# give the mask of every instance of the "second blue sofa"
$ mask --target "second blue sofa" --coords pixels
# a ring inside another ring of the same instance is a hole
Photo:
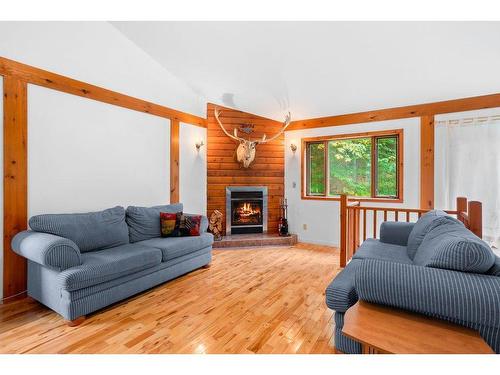
[[[380,229],[380,240],[368,239],[360,246],[347,266],[340,272],[326,289],[326,305],[335,311],[335,347],[345,353],[361,353],[361,344],[342,334],[345,312],[359,300],[391,306],[450,321],[477,330],[496,353],[500,353],[500,258],[494,255],[490,247],[466,228],[462,223],[440,211],[430,211],[421,217],[416,223],[394,222],[384,222]]]

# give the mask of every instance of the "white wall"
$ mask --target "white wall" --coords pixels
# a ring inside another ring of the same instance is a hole
[[[184,211],[190,213],[206,214],[207,200],[207,161],[206,157],[207,143],[207,129],[196,126],[181,123],[180,130],[180,200],[184,205]],[[195,144],[203,140],[204,145],[197,151]]]
[[[182,81],[168,71],[107,22],[0,22],[0,56],[15,60],[89,83],[183,111],[205,117],[206,106],[204,100]]]
[[[420,118],[415,118],[407,119],[329,127],[306,130],[290,131],[285,133],[285,194],[288,200],[289,210],[288,214],[290,231],[298,234],[300,241],[327,245],[338,246],[339,242],[339,202],[331,201],[301,200],[301,170],[300,166],[301,144],[301,138],[329,135],[355,133],[378,130],[403,129],[404,133],[404,200],[403,204],[376,203],[370,202],[369,206],[389,206],[417,208],[419,204],[420,150]],[[290,149],[291,142],[297,145],[297,150],[294,154]],[[307,224],[307,230],[303,230],[303,224]]]
[[[28,92],[28,216],[44,213],[79,212],[103,209],[117,205],[151,205],[169,202],[169,151],[170,125],[168,120],[162,118],[35,86],[29,85]]]

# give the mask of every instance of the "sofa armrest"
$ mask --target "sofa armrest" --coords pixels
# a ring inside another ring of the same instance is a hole
[[[449,320],[459,322],[463,325],[483,325],[491,327],[500,327],[500,277],[441,269],[370,259],[364,259],[355,277],[355,288],[360,300],[392,306]]]
[[[415,223],[403,222],[390,222],[386,221],[381,224],[380,231],[380,241],[386,243],[404,246],[407,246],[408,238],[410,233],[414,227]]]
[[[344,313],[357,302],[358,298],[354,284],[355,275],[358,270],[360,265],[364,260],[352,259],[341,272],[336,275],[336,276],[328,286],[325,291],[326,303],[329,308],[337,312]]]
[[[71,267],[77,266],[82,264],[81,254],[77,245],[72,241],[66,238],[46,233],[36,232],[28,230],[16,234],[12,240],[11,245],[14,252],[28,259],[41,265],[61,271]]]
[[[201,215],[200,232],[201,233],[207,232],[209,224],[208,218],[204,215]],[[185,215],[191,216],[198,215],[200,214],[192,214],[186,213]]]

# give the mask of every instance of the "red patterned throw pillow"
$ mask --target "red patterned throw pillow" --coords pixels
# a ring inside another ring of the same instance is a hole
[[[201,215],[182,215],[180,220],[179,231],[181,236],[200,236]]]
[[[174,213],[170,213],[160,212],[161,233],[162,237],[176,237],[180,235],[179,229],[182,216],[182,212]]]

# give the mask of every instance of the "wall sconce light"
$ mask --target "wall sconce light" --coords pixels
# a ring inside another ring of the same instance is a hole
[[[204,147],[204,143],[203,140],[201,140],[195,144],[197,150],[198,152],[203,145]]]
[[[297,145],[295,143],[291,143],[290,146],[291,151],[294,153],[297,151]]]

